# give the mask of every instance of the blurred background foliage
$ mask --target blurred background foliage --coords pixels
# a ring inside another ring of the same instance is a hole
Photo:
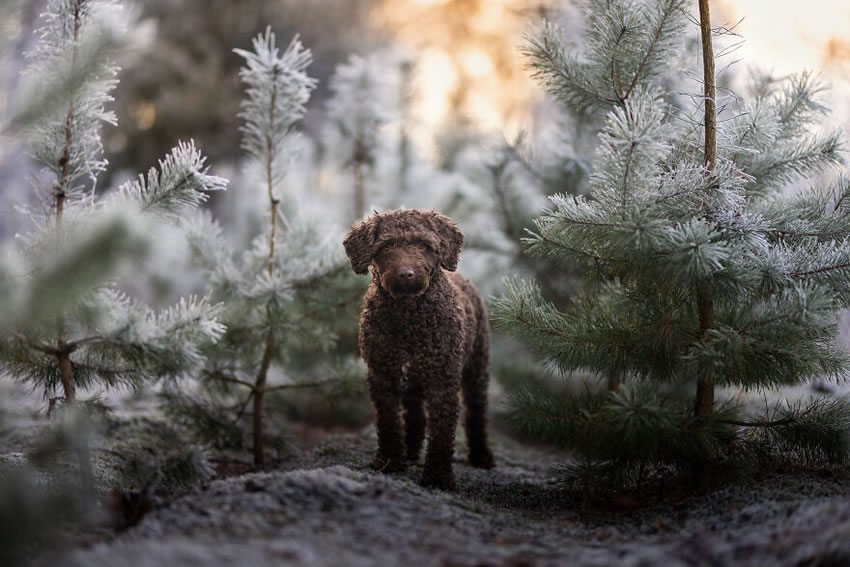
[[[264,2],[259,0],[183,0],[179,1],[154,0],[140,3],[141,19],[152,18],[157,24],[157,38],[141,64],[124,74],[115,98],[120,128],[107,136],[106,145],[115,168],[135,170],[151,163],[178,139],[194,138],[213,163],[229,163],[236,157],[240,138],[237,115],[242,90],[237,73],[243,61],[231,48],[250,49],[251,40],[269,24],[283,43],[298,33],[315,56],[309,72],[320,81],[312,106],[313,114],[306,119],[307,131],[318,132],[321,104],[328,94],[328,80],[337,64],[354,51],[371,51],[383,44],[381,36],[369,29],[369,0],[337,1],[333,0]]]

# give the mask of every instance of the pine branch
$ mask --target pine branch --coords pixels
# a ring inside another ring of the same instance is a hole
[[[627,93],[623,93],[622,85],[620,84],[619,77],[616,66],[618,51],[620,47],[620,44],[627,32],[627,27],[623,26],[618,34],[612,50],[610,67],[611,65],[611,83],[614,88],[614,92],[617,99],[621,105],[625,103],[637,78],[637,74],[635,77]]]
[[[785,422],[780,426],[765,428],[762,438],[773,446],[774,450],[797,456],[808,462],[824,462],[832,464],[843,464],[850,460],[850,443],[847,435],[850,430],[850,401],[845,397],[832,397],[830,398],[815,398],[805,403],[778,405],[768,412],[767,419]]]
[[[766,145],[750,162],[741,164],[752,179],[747,185],[748,192],[754,196],[764,197],[781,188],[783,184],[792,182],[804,176],[824,171],[828,168],[844,164],[843,150],[844,144],[841,134],[837,130],[827,135],[807,136],[803,133],[789,139],[778,140],[773,137],[767,137],[763,141]]]
[[[616,261],[612,258],[608,257],[607,258],[593,252],[576,248],[543,234],[534,233],[529,230],[529,237],[523,240],[528,245],[527,251],[533,255],[543,255],[547,254],[537,246],[538,242],[544,242],[549,246],[568,252],[569,254],[581,257],[586,257],[598,262],[605,262],[612,263]]]
[[[645,50],[644,55],[639,65],[627,90],[622,98],[624,102],[627,98],[628,99],[637,84],[644,70],[656,51],[660,41],[669,31],[667,24],[671,22],[674,12],[683,10],[683,3],[679,0],[668,0],[662,9],[660,18],[654,29],[648,46]]]
[[[100,128],[103,122],[115,124],[114,114],[105,111],[105,105],[112,100],[110,93],[116,86],[117,67],[110,58],[93,52],[98,49],[120,48],[121,24],[110,0],[51,0],[42,16],[43,25],[36,31],[40,39],[34,52],[29,54],[30,64],[25,73],[28,90],[46,86],[52,94],[36,94],[35,98],[50,104],[40,116],[35,116],[33,108],[28,116],[17,117],[28,123],[25,133],[34,158],[56,177],[51,194],[51,214],[58,219],[64,215],[67,203],[81,202],[87,195],[79,181],[89,179],[93,188],[98,174],[105,169],[106,161],[102,159]],[[24,115],[28,112],[25,104]]]
[[[36,341],[18,332],[13,332],[12,336],[32,349],[46,354],[53,355],[59,354],[59,348]]]
[[[825,89],[818,78],[808,71],[792,76],[783,84],[781,91],[774,97],[779,121],[782,126],[781,136],[790,139],[804,132],[806,127],[828,112],[828,109],[817,101],[819,94]]]
[[[545,21],[542,27],[535,36],[526,36],[527,45],[521,49],[521,53],[529,60],[528,66],[531,70],[531,77],[539,82],[553,96],[580,113],[593,108],[606,108],[620,101],[601,96],[582,78],[582,70],[575,58],[570,56],[561,37],[561,30],[554,24]]]
[[[789,417],[777,420],[772,420],[748,421],[729,419],[721,419],[715,420],[719,423],[744,427],[778,427],[792,424],[795,420]]]
[[[822,274],[834,271],[842,271],[850,269],[850,262],[844,262],[839,264],[823,266],[812,270],[791,272],[790,275],[797,278],[805,278],[810,276]]]
[[[124,183],[119,190],[122,197],[136,204],[140,211],[159,215],[171,220],[176,220],[187,211],[196,208],[208,199],[210,191],[225,190],[227,183],[226,179],[206,174],[208,169],[205,165],[205,159],[191,141],[187,142],[180,142],[164,159],[159,161],[159,171],[151,167],[146,178],[140,175],[137,181]]]
[[[330,384],[336,383],[336,380],[318,380],[320,381],[306,382],[300,382],[296,383],[275,385],[264,389],[265,392],[271,392],[285,390],[318,388]]]
[[[236,384],[249,388],[252,392],[256,393],[257,387],[254,383],[229,376],[226,376],[218,372],[211,373],[207,373],[209,377],[215,380],[229,383]]]

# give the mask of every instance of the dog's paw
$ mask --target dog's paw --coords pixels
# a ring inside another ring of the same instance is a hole
[[[421,484],[425,487],[430,488],[434,488],[446,491],[456,491],[456,484],[454,476],[451,471],[438,473],[433,471],[427,471],[427,469],[423,475]]]
[[[397,459],[387,458],[381,455],[376,455],[369,466],[376,471],[388,474],[390,473],[403,472],[407,469],[407,465],[403,459]]]
[[[495,467],[494,458],[492,452],[488,449],[470,452],[469,457],[469,464],[476,468],[490,469]]]

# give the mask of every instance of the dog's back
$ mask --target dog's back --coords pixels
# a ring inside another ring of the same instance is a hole
[[[470,280],[457,272],[451,272],[447,274],[449,281],[456,291],[458,303],[463,307],[465,314],[465,321],[469,328],[467,339],[467,358],[465,365],[469,363],[469,359],[476,351],[476,344],[484,344],[489,345],[490,333],[488,318],[485,304],[477,290]]]

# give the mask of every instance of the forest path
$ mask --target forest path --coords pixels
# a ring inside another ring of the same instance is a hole
[[[213,481],[205,490],[189,494],[147,515],[138,526],[108,542],[67,553],[58,564],[65,567],[264,566],[297,565],[342,566],[588,565],[646,566],[723,565],[768,566],[850,565],[850,480],[799,473],[774,475],[761,481],[749,481],[699,496],[663,499],[657,503],[635,507],[634,502],[620,501],[603,511],[585,512],[554,483],[552,467],[560,461],[548,451],[522,445],[497,433],[494,440],[497,469],[476,470],[464,464],[460,439],[455,467],[459,491],[451,493],[423,489],[418,483],[421,464],[400,475],[381,475],[365,468],[375,444],[373,428],[360,433],[333,435],[274,470]]]

